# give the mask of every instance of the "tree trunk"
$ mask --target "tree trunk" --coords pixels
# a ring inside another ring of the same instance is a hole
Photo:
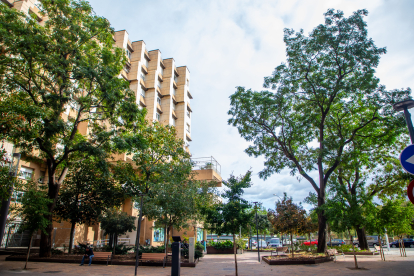
[[[366,237],[365,228],[363,227],[356,226],[356,231],[358,239],[359,246],[361,250],[369,250],[368,242],[367,241]]]
[[[401,240],[403,255],[403,257],[407,257],[406,253],[405,246],[403,239],[403,236],[401,236]]]
[[[327,220],[325,216],[325,212],[323,210],[318,213],[318,240],[317,253],[324,253],[326,249],[326,226]],[[322,188],[321,186],[321,191],[319,192],[318,201],[318,207],[322,207],[325,203],[325,198],[324,191],[322,196]]]
[[[403,256],[401,241],[400,237],[398,235],[398,239],[400,254],[402,258]]]
[[[53,211],[55,207],[58,196],[60,185],[55,180],[55,170],[51,160],[47,160],[48,172],[49,176],[48,182],[48,198],[54,201],[48,205],[49,214],[44,217],[49,221],[49,225],[45,228],[45,234],[42,230],[41,237],[39,255],[41,257],[51,257],[51,240],[53,228]]]
[[[24,269],[25,271],[27,268],[27,264],[29,259],[31,247],[33,237],[33,233],[31,233],[29,244],[27,254],[26,261]]]
[[[69,245],[68,253],[70,254],[72,253],[73,239],[74,231],[76,223],[74,222],[72,222],[70,234],[70,238]]]
[[[113,239],[112,237],[113,243],[112,242],[113,245],[113,254],[114,256],[116,252],[115,251],[116,244],[115,237],[116,234],[114,234],[116,233],[112,234]]]
[[[379,234],[378,239],[380,250],[381,258],[384,262],[385,261],[385,257],[382,246],[381,237]]]
[[[293,259],[294,255],[293,242],[293,235],[291,232],[290,237],[291,243],[292,257]]]
[[[237,247],[235,238],[235,234],[233,232],[233,244],[234,252],[235,264],[235,268],[236,274],[234,275],[238,276],[238,272],[237,259]]]
[[[354,257],[355,267],[357,269],[359,269],[357,261],[357,258],[355,253],[355,249],[353,241],[353,237],[350,232],[350,230],[348,230],[352,245],[353,253]]]

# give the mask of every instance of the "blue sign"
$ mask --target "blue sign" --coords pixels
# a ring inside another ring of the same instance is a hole
[[[401,152],[400,158],[400,162],[404,170],[411,174],[414,174],[414,145],[411,145],[407,147]]]

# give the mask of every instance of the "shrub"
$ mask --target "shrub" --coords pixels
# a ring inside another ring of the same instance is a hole
[[[213,241],[208,243],[208,246],[213,246],[214,248],[219,250],[219,249],[223,250],[225,249],[229,249],[233,248],[233,242],[229,240],[222,242],[213,242]]]
[[[118,255],[124,255],[128,254],[128,250],[129,252],[130,250],[135,247],[130,246],[126,246],[123,244],[119,244],[115,246],[115,254]],[[113,251],[113,247],[109,245],[105,245],[102,247],[102,251],[106,252],[110,252]]]
[[[63,251],[58,249],[52,248],[51,251],[52,255],[62,255],[64,252]]]

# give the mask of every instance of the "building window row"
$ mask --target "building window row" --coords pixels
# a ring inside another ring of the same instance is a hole
[[[161,104],[161,99],[159,95],[157,95],[157,102],[160,106]]]
[[[161,116],[159,112],[157,110],[156,114],[156,118],[159,122],[160,120],[160,116]]]

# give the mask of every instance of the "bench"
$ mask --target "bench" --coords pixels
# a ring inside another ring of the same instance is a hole
[[[279,252],[286,253],[286,252],[288,249],[288,247],[276,247],[276,250],[275,251],[271,251],[271,257],[273,253],[277,253],[275,254],[279,255]]]
[[[337,250],[338,249],[329,249],[325,251],[325,254],[328,256],[333,256],[334,258],[334,262],[336,262],[338,254],[339,255],[343,255],[345,260],[345,255],[342,251],[340,254]]]
[[[165,253],[142,253],[142,256],[140,258],[141,262],[144,261],[155,261],[162,260],[163,262],[163,269],[165,266],[166,258]]]
[[[94,256],[93,259],[96,260],[102,260],[107,261],[107,266],[108,264],[110,259],[112,265],[112,252],[94,252]]]

